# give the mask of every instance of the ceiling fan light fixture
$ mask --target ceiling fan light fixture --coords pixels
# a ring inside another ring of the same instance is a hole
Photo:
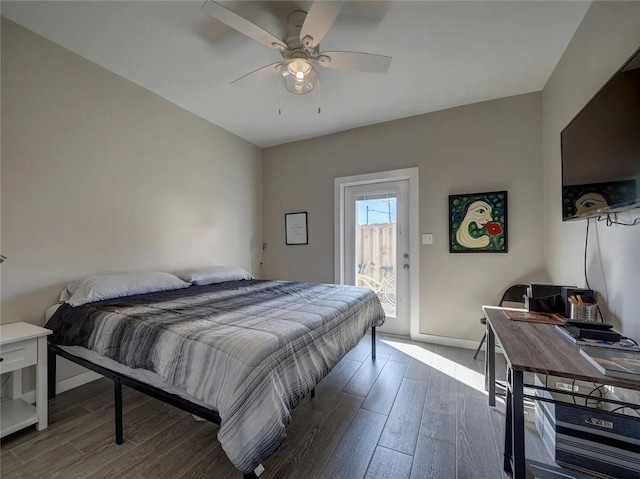
[[[302,95],[311,92],[314,88],[318,78],[318,72],[315,66],[309,61],[303,58],[294,58],[284,63],[281,68],[280,72],[283,78],[283,82],[286,90],[293,94]]]

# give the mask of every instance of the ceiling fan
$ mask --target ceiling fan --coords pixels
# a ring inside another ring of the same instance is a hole
[[[289,26],[286,39],[282,40],[217,2],[209,0],[202,7],[205,12],[243,34],[281,53],[283,60],[260,68],[235,80],[231,84],[242,86],[257,80],[280,77],[286,90],[294,94],[303,95],[312,91],[318,82],[318,66],[340,70],[344,70],[385,73],[389,68],[392,57],[367,53],[344,51],[319,52],[319,44],[335,21],[345,1],[314,1],[308,13],[298,10],[291,13],[288,18]]]

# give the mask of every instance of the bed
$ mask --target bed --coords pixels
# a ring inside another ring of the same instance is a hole
[[[116,431],[116,442],[123,443],[121,385],[129,386],[220,425],[218,439],[233,465],[247,477],[254,477],[263,460],[276,450],[285,438],[292,410],[339,361],[356,345],[370,328],[372,332],[372,357],[375,358],[375,328],[384,322],[384,312],[376,295],[367,289],[351,286],[256,280],[244,280],[115,298],[74,306],[63,303],[45,325],[53,330],[49,345],[49,394],[55,392],[55,356],[60,355],[114,380]]]

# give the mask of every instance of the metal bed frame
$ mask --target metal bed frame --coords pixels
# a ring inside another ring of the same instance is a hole
[[[114,385],[115,442],[119,445],[124,442],[123,431],[123,413],[122,386],[124,385],[211,422],[221,425],[221,419],[217,411],[193,403],[179,396],[165,391],[120,373],[98,365],[90,361],[71,354],[49,341],[48,346],[48,395],[49,399],[55,398],[56,370],[56,356],[60,356],[106,377],[112,380]],[[371,327],[372,344],[372,360],[376,359],[376,344],[375,325]],[[254,472],[244,474],[244,479],[257,479],[258,475]],[[311,398],[315,397],[315,387],[310,393]]]

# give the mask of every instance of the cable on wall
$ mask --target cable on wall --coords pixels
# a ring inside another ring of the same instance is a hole
[[[590,218],[587,218],[587,223],[585,236],[584,257],[583,263],[584,273],[585,282],[587,289],[592,290],[589,284],[588,277],[587,268],[587,264],[588,242],[589,236]],[[600,322],[604,322],[604,318],[599,306],[596,301],[596,306],[598,313],[600,317]]]
[[[636,226],[640,225],[640,217],[636,218],[633,222],[622,222],[617,220],[617,214],[614,214],[614,217],[612,218],[611,214],[607,214],[606,217],[598,217],[598,221],[605,221],[606,227],[610,227],[614,225],[625,226]]]
[[[261,258],[259,266],[259,269],[260,279],[263,279],[263,274],[262,269],[263,271],[264,257],[264,253],[268,246],[268,244],[266,243],[262,243],[262,249]]]
[[[590,290],[591,288],[589,284],[587,270],[587,262],[588,242],[589,236],[590,218],[587,218],[586,231],[585,237],[584,256],[583,267],[584,265],[584,273],[585,283],[588,289]]]

